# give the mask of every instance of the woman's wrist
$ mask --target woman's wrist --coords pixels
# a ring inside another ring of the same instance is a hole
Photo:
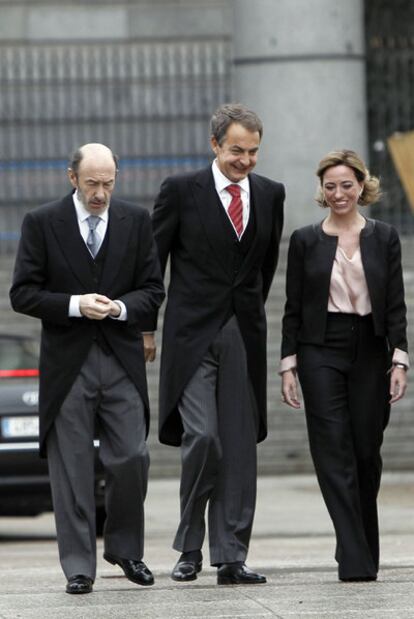
[[[291,372],[296,375],[296,367],[291,367],[287,369],[285,369],[282,371],[280,371],[280,375],[282,375],[288,372]]]
[[[408,371],[408,367],[406,364],[399,362],[393,362],[392,367],[392,369],[399,368],[397,369],[402,369],[407,372]]]

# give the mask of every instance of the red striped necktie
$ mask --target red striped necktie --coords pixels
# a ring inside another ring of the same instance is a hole
[[[241,190],[240,186],[236,184],[233,184],[226,187],[226,191],[230,193],[232,197],[230,205],[228,209],[228,213],[232,221],[239,238],[243,231],[243,206],[241,198]]]

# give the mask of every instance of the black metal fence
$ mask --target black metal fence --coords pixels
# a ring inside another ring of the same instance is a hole
[[[390,222],[397,226],[402,234],[412,234],[414,230],[414,216],[394,167],[387,145],[387,138],[396,132],[414,131],[414,0],[366,0],[367,64],[367,81],[368,115],[370,146],[370,160],[372,172],[380,175],[385,192],[383,200],[372,209],[373,216]]]
[[[121,156],[121,173],[117,189],[118,195],[150,206],[162,179],[169,174],[201,166],[209,160],[208,121],[213,109],[231,96],[230,42],[222,38],[199,41],[166,41],[75,44],[0,45],[0,249],[3,253],[14,250],[23,212],[29,207],[58,197],[69,189],[65,176],[68,156],[75,147],[88,142],[104,142]]]

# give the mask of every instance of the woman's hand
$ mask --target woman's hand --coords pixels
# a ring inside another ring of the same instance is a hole
[[[394,403],[401,399],[405,394],[407,386],[407,373],[405,369],[394,366],[391,370],[390,387],[390,396],[391,394],[390,404]]]
[[[296,371],[293,369],[286,371],[282,373],[282,385],[281,389],[282,395],[282,402],[283,402],[296,409],[300,408],[301,404],[298,398],[298,389],[296,375]]]

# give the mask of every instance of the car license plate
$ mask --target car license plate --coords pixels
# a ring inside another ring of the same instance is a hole
[[[17,417],[5,417],[1,419],[2,438],[10,438],[37,437],[39,433],[39,421],[37,416],[21,416]]]

